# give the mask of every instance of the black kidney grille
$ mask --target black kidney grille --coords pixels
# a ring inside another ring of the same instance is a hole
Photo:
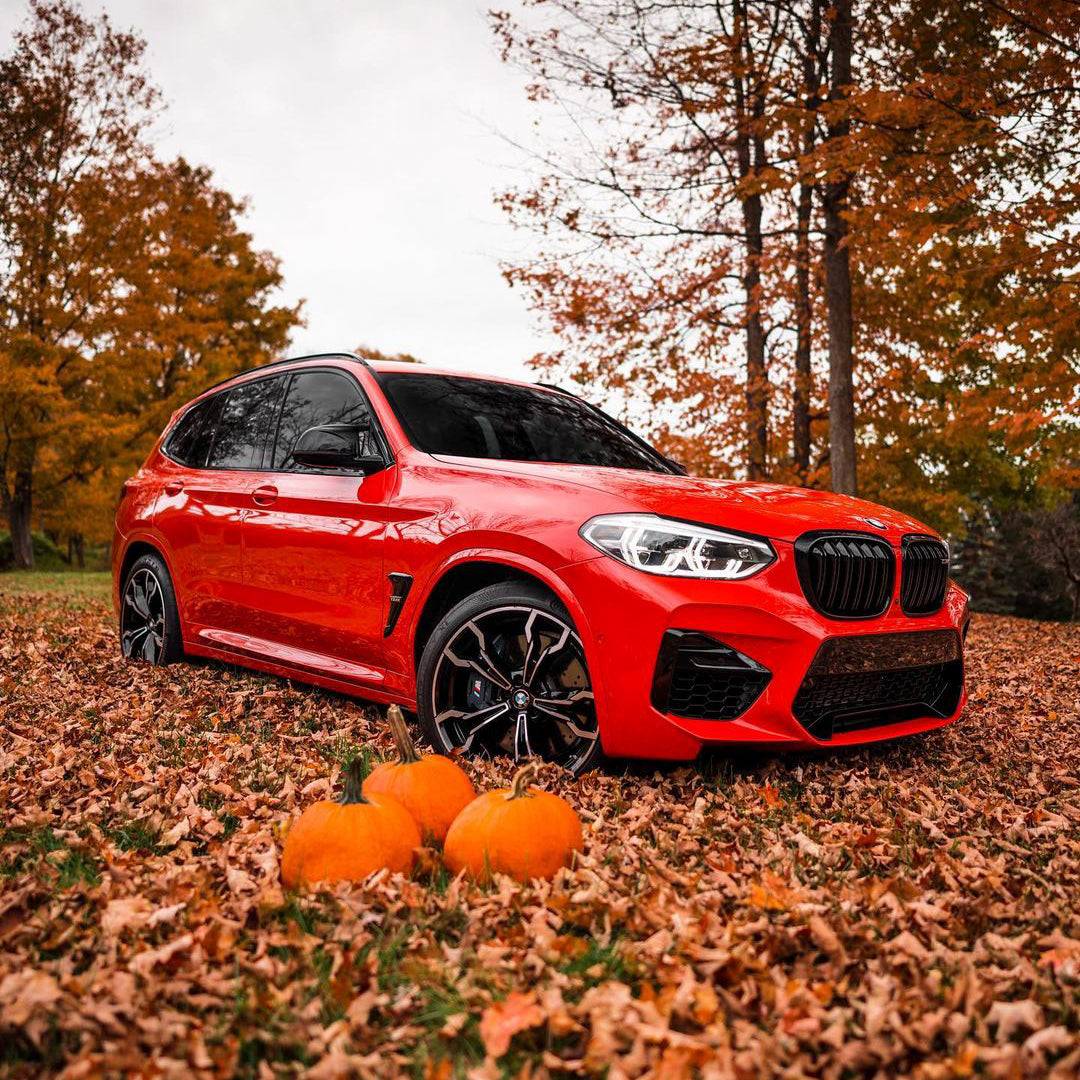
[[[931,537],[912,535],[903,538],[902,549],[901,606],[906,615],[926,615],[936,613],[943,604],[948,583],[949,555],[945,544]]]
[[[881,539],[860,534],[809,534],[796,542],[796,561],[802,587],[810,603],[823,614],[838,618],[871,618],[881,614],[887,609],[892,596],[895,577],[895,557],[889,544]]]

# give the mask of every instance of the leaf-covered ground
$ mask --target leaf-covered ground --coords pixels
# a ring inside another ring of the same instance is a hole
[[[1080,1072],[1080,628],[977,617],[970,638],[971,705],[962,722],[942,732],[875,749],[807,757],[715,756],[692,767],[612,769],[576,780],[546,775],[585,819],[586,855],[551,884],[477,886],[450,878],[430,853],[413,875],[309,896],[284,895],[277,879],[282,829],[298,809],[332,789],[342,763],[362,749],[388,756],[391,744],[373,709],[323,692],[206,663],[156,670],[119,661],[110,610],[83,590],[6,589],[0,583],[0,1076],[270,1076],[309,1075],[708,1077],[1077,1076]],[[501,763],[469,766],[479,787],[506,780],[511,768]]]

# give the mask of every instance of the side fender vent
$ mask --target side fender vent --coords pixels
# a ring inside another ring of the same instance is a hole
[[[391,593],[388,604],[387,620],[384,629],[384,638],[390,637],[394,629],[402,611],[413,582],[413,576],[405,573],[394,572],[387,575],[391,585]]]

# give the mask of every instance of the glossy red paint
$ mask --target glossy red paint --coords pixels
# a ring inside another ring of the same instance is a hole
[[[470,562],[504,566],[542,581],[565,604],[582,638],[593,685],[603,748],[613,756],[690,759],[706,744],[739,742],[782,747],[821,745],[791,714],[795,695],[821,642],[834,636],[965,627],[967,597],[951,584],[942,609],[932,616],[911,618],[900,612],[898,572],[891,606],[878,618],[847,621],[824,617],[807,602],[796,574],[793,541],[810,529],[867,529],[864,518],[875,517],[898,556],[905,533],[934,533],[907,515],[845,496],[773,485],[708,480],[609,468],[431,456],[412,446],[379,388],[378,373],[417,368],[334,356],[300,360],[274,370],[334,368],[357,380],[374,411],[394,460],[388,468],[369,476],[315,475],[281,471],[218,471],[183,467],[161,453],[163,436],[126,488],[117,511],[113,561],[117,609],[123,568],[146,545],[165,558],[177,595],[185,652],[236,662],[381,702],[415,706],[418,629],[425,606],[443,575]],[[768,537],[777,561],[747,580],[725,581],[667,578],[644,573],[600,553],[577,534],[581,525],[594,515],[630,511],[649,512]],[[661,637],[671,628],[706,632],[763,665],[774,674],[763,694],[740,718],[730,721],[688,720],[660,713],[649,700]],[[952,716],[916,718],[835,736],[828,745],[870,741],[927,730],[955,720],[964,706],[964,695]],[[384,638],[392,571],[411,574],[414,582],[394,631]],[[253,371],[227,385],[264,375]]]

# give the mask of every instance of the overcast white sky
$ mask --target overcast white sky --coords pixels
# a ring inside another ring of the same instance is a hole
[[[523,298],[503,282],[497,261],[525,248],[529,240],[512,230],[492,201],[492,192],[514,182],[521,159],[495,132],[526,142],[535,138],[521,74],[499,61],[483,14],[487,6],[514,7],[506,0],[488,5],[459,0],[82,0],[88,15],[105,9],[118,26],[136,28],[149,43],[149,66],[169,105],[156,140],[161,154],[180,154],[214,169],[219,184],[252,203],[246,222],[258,245],[281,257],[288,299],[304,298],[307,326],[295,333],[293,353],[371,345],[386,352],[408,352],[429,363],[519,376],[526,373],[523,362],[543,345]],[[21,0],[0,0],[0,30],[4,46],[26,11]]]

